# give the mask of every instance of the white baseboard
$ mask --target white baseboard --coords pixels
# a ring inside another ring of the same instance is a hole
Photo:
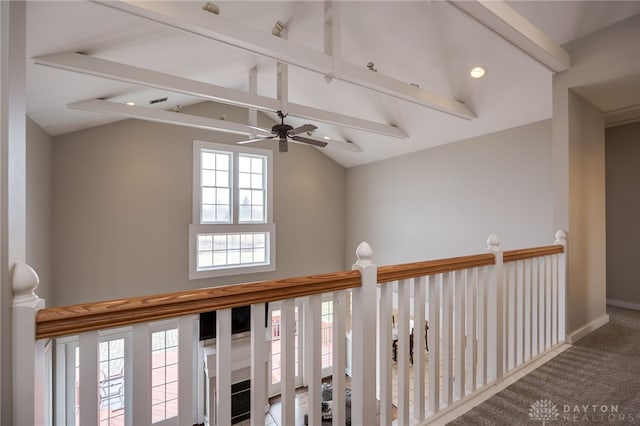
[[[569,334],[567,338],[568,343],[573,344],[590,333],[596,330],[604,325],[609,322],[609,315],[605,314],[599,317],[575,331]]]
[[[640,311],[640,303],[634,303],[617,300],[611,299],[607,299],[606,301],[607,305],[633,310]]]

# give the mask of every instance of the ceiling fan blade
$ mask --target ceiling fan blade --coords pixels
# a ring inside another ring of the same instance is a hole
[[[259,136],[268,136],[272,133],[271,129],[267,129],[255,126],[250,125],[246,126],[251,129],[253,129],[257,131],[256,135]]]
[[[310,124],[305,124],[301,126],[293,129],[287,132],[289,136],[293,136],[301,133],[312,132],[317,129],[317,126]]]
[[[299,136],[294,136],[290,138],[294,141],[300,142],[308,144],[319,147],[325,147],[329,144],[328,143],[323,141],[313,139]]]
[[[257,142],[272,139],[276,137],[277,136],[271,136],[269,137],[261,137],[253,139],[245,140],[237,142],[239,144],[245,144]]]

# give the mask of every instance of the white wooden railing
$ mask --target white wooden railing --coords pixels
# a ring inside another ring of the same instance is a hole
[[[488,239],[488,253],[463,257],[381,267],[372,264],[372,250],[365,242],[359,246],[354,270],[323,275],[211,288],[154,296],[44,309],[44,301],[36,297],[37,275],[26,265],[16,265],[13,277],[14,298],[13,313],[14,417],[16,424],[144,425],[149,424],[231,424],[231,398],[232,372],[240,361],[232,352],[231,307],[251,305],[252,322],[247,369],[251,383],[251,425],[264,425],[269,382],[268,362],[272,330],[264,330],[265,302],[280,304],[281,394],[280,425],[293,425],[302,415],[295,412],[295,302],[304,300],[304,325],[299,343],[304,357],[304,383],[308,388],[309,425],[321,425],[321,349],[326,336],[321,328],[322,300],[333,300],[332,344],[333,422],[342,425],[349,414],[353,424],[423,424],[443,415],[565,340],[566,235],[560,230],[552,246],[503,252],[495,235]],[[197,313],[216,310],[215,366],[207,366],[216,391],[204,398],[203,351],[197,336]],[[351,412],[345,409],[345,371],[350,372]],[[151,389],[161,370],[165,381]],[[428,324],[428,352],[425,345],[424,323]],[[117,354],[104,363],[103,351]],[[394,362],[394,340],[397,351]]]
[[[480,391],[500,381],[529,362],[565,341],[566,233],[559,231],[553,246],[502,252],[496,237],[492,236],[487,240],[490,256],[481,255],[378,268],[378,280],[380,291],[378,323],[379,392],[381,404],[381,424],[391,424],[392,402],[397,408],[399,426],[434,420],[458,406]],[[393,398],[383,397],[392,394],[392,371],[395,365],[397,372],[397,394]],[[428,351],[424,351],[424,327],[428,320]],[[397,339],[397,363],[392,360],[393,339]],[[409,355],[413,334],[413,357]],[[414,330],[409,329],[411,315]],[[413,392],[408,390],[413,379]],[[393,303],[397,291],[397,305]]]

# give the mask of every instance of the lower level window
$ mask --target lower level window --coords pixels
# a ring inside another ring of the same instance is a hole
[[[274,248],[275,224],[251,224],[247,225],[190,225],[191,259],[190,257],[190,279],[271,271],[275,270]]]
[[[223,267],[239,265],[263,265],[267,262],[268,233],[264,232],[250,233],[200,234],[197,237],[197,248],[198,252],[197,269],[199,271],[205,270],[216,267]]]

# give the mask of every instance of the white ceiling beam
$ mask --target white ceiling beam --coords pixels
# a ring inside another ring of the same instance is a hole
[[[296,117],[309,119],[308,118],[312,116],[314,121],[323,122],[329,124],[340,125],[338,121],[349,123],[341,126],[349,127],[355,129],[365,130],[372,133],[384,134],[385,133],[375,131],[373,125],[378,123],[372,123],[367,120],[354,117],[346,117],[341,114],[293,103],[289,103],[289,115]],[[378,125],[379,126],[390,127],[391,129],[395,129],[397,138],[407,138],[407,135],[399,128],[394,126]]]
[[[280,103],[275,99],[265,97],[181,77],[124,64],[77,53],[59,53],[34,57],[33,61],[37,64],[114,80],[170,91],[213,101],[247,107],[252,107],[265,110],[277,111]]]
[[[68,104],[67,106],[72,109],[102,113],[149,121],[182,126],[254,137],[259,136],[268,137],[273,136],[269,129],[263,129],[225,120],[212,119],[207,117],[192,115],[180,112],[175,112],[145,107],[125,105],[121,103],[99,99],[91,99]],[[326,140],[328,147],[350,152],[362,152],[361,148],[351,142],[333,139]]]
[[[274,112],[279,110],[281,106],[279,100],[172,75],[119,63],[76,53],[59,53],[32,58],[36,64],[144,86],[151,87],[192,96],[211,101]],[[332,113],[319,109],[293,103],[289,103],[289,112],[293,115],[311,120],[320,121],[339,126],[346,127],[396,138],[404,139],[408,136],[397,127],[336,113]]]
[[[257,95],[257,67],[255,66],[249,71],[249,93],[254,96]],[[248,108],[248,121],[249,125],[253,126],[257,126],[257,113],[258,111],[254,108]]]
[[[450,0],[450,3],[457,7],[488,28],[554,72],[560,72],[568,70],[571,66],[570,54],[551,39],[544,33],[502,0]]]
[[[323,52],[319,52],[291,41],[282,39],[251,28],[245,27],[214,14],[202,12],[199,7],[185,7],[185,3],[133,1],[100,1],[99,3],[188,33],[219,42],[288,64],[300,67],[325,75],[333,75],[335,78],[458,117],[470,120],[476,116],[464,103],[444,97],[381,74],[355,72],[361,68]],[[334,61],[340,62],[334,68]]]
[[[426,91],[418,87],[394,79],[374,71],[345,62],[340,62],[340,79],[349,82],[373,89],[407,101],[422,104],[428,104],[439,105],[431,108],[462,118],[469,119],[476,118],[465,105],[457,101],[447,97]],[[421,100],[422,102],[418,102],[415,100]]]
[[[219,120],[206,117],[137,106],[131,106],[115,102],[97,99],[92,99],[71,103],[67,105],[70,108],[80,110],[104,113],[149,121],[195,128],[249,136],[259,135],[267,137],[272,135],[269,131],[251,127],[243,124],[223,120]]]
[[[332,73],[325,76],[325,79],[329,82],[335,77],[333,76],[340,74],[340,58],[342,57],[341,30],[341,5],[339,1],[325,0],[324,3],[324,52],[332,57]]]
[[[284,116],[287,116],[289,112],[289,71],[287,63],[277,62],[277,97],[280,102],[280,110]],[[288,36],[288,28],[285,26],[280,32],[280,38],[286,40]]]
[[[362,152],[362,150],[359,146],[352,142],[339,140],[329,139],[324,141],[327,142],[327,148],[332,148],[337,149],[342,151],[357,152]]]

